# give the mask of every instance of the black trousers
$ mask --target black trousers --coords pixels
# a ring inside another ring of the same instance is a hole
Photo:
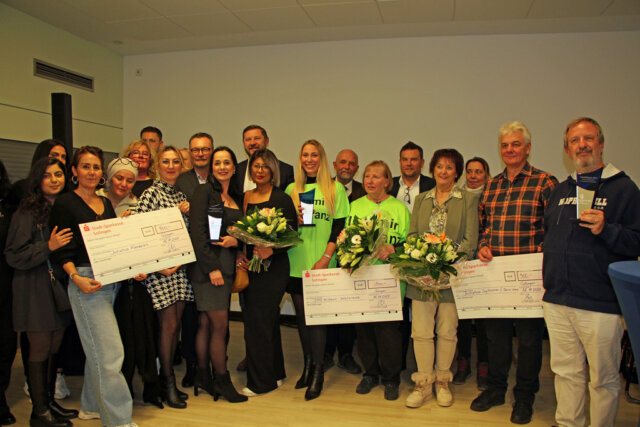
[[[244,291],[245,305],[243,309],[244,335],[246,347],[247,367],[247,387],[255,393],[266,393],[277,388],[277,381],[286,377],[281,339],[279,318],[280,314],[280,305],[289,277],[289,261],[286,253],[282,253],[273,256],[269,270],[257,274],[249,272],[249,285]]]
[[[470,360],[471,356],[471,348],[473,333],[473,323],[475,323],[476,335],[477,359],[477,363],[488,362],[488,354],[487,337],[484,319],[464,319],[460,321],[459,319],[457,332],[458,342],[457,341],[458,354],[457,359],[463,359]]]
[[[182,327],[181,332],[181,351],[182,355],[188,364],[195,365],[197,364],[197,359],[195,349],[195,343],[197,331],[199,323],[199,317],[195,302],[186,302],[181,323]]]
[[[383,383],[400,383],[400,373],[402,369],[402,336],[400,328],[401,322],[397,321],[391,322],[365,323],[356,324],[357,342],[358,354],[363,365],[365,376],[376,376],[380,375]]]
[[[0,393],[4,393],[9,386],[11,373],[12,364],[17,350],[17,336],[13,329],[12,320],[12,311],[11,307],[12,303],[11,294],[6,288],[6,292],[2,292],[0,302]]]
[[[342,358],[343,356],[352,354],[356,338],[356,330],[354,324],[339,324],[335,325],[327,325],[326,330],[326,338],[325,353],[333,357],[337,349],[339,358]]]
[[[512,359],[512,348],[514,325],[518,341],[518,361],[514,391],[515,400],[533,404],[535,394],[539,389],[539,375],[542,359],[542,340],[545,321],[541,318],[520,318],[516,319],[484,319],[488,338],[489,374],[489,388],[506,393],[508,375]]]

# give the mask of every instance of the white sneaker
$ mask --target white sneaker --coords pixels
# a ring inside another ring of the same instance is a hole
[[[282,386],[283,385],[283,381],[284,380],[281,379],[277,380],[277,386],[278,388]]]
[[[81,409],[79,411],[78,418],[82,420],[100,419],[100,414],[96,412],[86,411],[85,411]]]
[[[439,406],[446,407],[451,406],[453,402],[453,397],[449,387],[448,381],[436,381],[436,400]]]
[[[247,397],[255,397],[259,395],[250,389],[247,386],[240,391],[240,395],[241,394]]]
[[[410,394],[405,401],[405,405],[410,408],[417,408],[421,407],[424,403],[432,398],[432,388],[431,384],[427,384],[426,381],[421,381],[416,384],[414,390]]]
[[[54,398],[57,400],[68,398],[71,394],[66,383],[65,377],[62,373],[58,372],[56,376],[55,391]]]

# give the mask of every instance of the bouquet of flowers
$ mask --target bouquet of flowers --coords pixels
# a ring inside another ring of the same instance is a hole
[[[428,233],[422,235],[409,237],[402,248],[396,248],[396,253],[390,255],[389,260],[395,274],[401,279],[425,292],[431,293],[434,299],[438,300],[440,296],[439,289],[451,288],[450,276],[458,276],[458,271],[454,264],[462,259],[466,254],[458,251],[460,245],[447,238],[444,233],[437,235]]]
[[[380,213],[375,213],[364,218],[354,216],[350,225],[343,229],[337,239],[337,257],[340,268],[350,268],[352,274],[360,267],[375,263],[376,259],[375,255],[377,250],[386,243],[388,227],[388,220],[382,219]]]
[[[297,231],[287,224],[287,220],[283,215],[281,209],[269,208],[255,209],[227,229],[228,234],[248,244],[256,245],[264,247],[277,248],[284,248],[294,246],[302,242]],[[249,264],[249,271],[260,272],[263,267],[266,271],[270,262],[260,259],[255,253]]]

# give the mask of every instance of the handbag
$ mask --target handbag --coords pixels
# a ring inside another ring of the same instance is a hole
[[[51,288],[55,307],[58,312],[63,312],[71,310],[71,306],[66,287],[59,280],[55,278],[54,273],[53,267],[49,259],[47,257],[47,262],[48,270],[50,278]],[[41,229],[40,232],[44,240],[44,235]]]
[[[236,269],[235,279],[232,285],[231,292],[233,293],[237,293],[241,292],[248,287],[249,283],[249,279],[247,271],[240,269]]]
[[[232,285],[231,292],[233,293],[237,293],[241,292],[249,286],[248,271],[236,268],[235,276],[234,281]],[[243,211],[246,211],[247,203],[246,196],[243,201]],[[246,246],[242,250],[244,253],[246,250]]]

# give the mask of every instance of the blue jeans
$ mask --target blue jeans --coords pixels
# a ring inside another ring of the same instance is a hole
[[[73,282],[69,281],[68,292],[75,320],[80,338],[86,357],[84,381],[81,397],[81,407],[84,411],[99,412],[101,417],[101,421],[104,426],[114,426],[132,423],[132,398],[125,379],[121,372],[124,356],[124,351],[118,327],[113,309],[113,305],[120,287],[120,283],[106,285],[96,292],[91,294],[84,294]],[[93,278],[91,267],[77,267],[78,275]]]

